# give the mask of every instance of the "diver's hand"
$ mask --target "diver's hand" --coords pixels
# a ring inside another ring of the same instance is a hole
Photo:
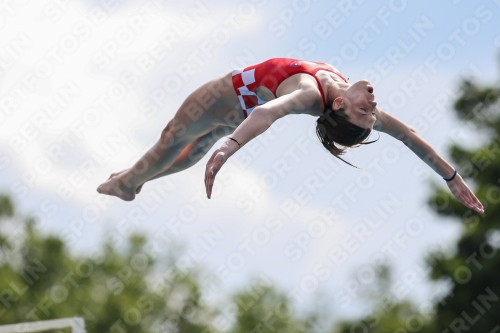
[[[469,208],[473,209],[479,213],[484,213],[484,207],[464,181],[461,176],[457,172],[457,174],[453,180],[446,182],[452,194],[462,203]]]
[[[205,178],[205,183],[207,198],[210,199],[211,197],[212,189],[215,177],[218,172],[227,159],[226,154],[219,149],[214,151],[214,152],[207,163],[206,167]]]

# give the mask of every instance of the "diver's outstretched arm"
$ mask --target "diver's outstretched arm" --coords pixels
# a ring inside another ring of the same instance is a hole
[[[378,119],[374,127],[374,129],[384,132],[396,138],[401,141],[421,159],[443,178],[449,179],[453,177],[455,173],[455,169],[444,159],[440,156],[430,144],[422,138],[414,128],[404,123],[380,109],[378,109]],[[480,213],[484,213],[484,207],[464,181],[461,176],[457,173],[453,180],[447,182],[448,187],[453,195],[466,206]]]
[[[205,177],[205,182],[207,197],[210,199],[215,176],[227,159],[231,156],[241,147],[265,131],[278,119],[288,114],[294,113],[299,114],[318,106],[318,100],[321,101],[321,97],[317,88],[304,87],[290,93],[256,107],[250,114],[236,129],[231,136],[235,141],[229,139],[218,149],[214,152],[207,163]]]

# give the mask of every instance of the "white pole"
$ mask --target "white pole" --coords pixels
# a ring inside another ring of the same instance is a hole
[[[72,333],[85,333],[85,324],[83,318],[74,317],[72,318],[58,319],[34,322],[18,323],[17,324],[5,325],[0,326],[0,333],[21,333],[34,332],[46,330],[55,329],[72,328]]]

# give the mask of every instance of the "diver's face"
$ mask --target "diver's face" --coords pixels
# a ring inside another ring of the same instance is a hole
[[[356,82],[348,88],[342,98],[342,105],[351,122],[359,127],[372,129],[376,119],[376,106],[375,97],[373,93],[373,88],[368,80],[361,80]]]

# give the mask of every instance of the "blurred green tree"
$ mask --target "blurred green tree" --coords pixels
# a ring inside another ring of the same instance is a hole
[[[5,324],[79,316],[85,318],[87,332],[133,333],[139,332],[217,333],[219,328],[211,323],[225,323],[227,331],[235,333],[268,332],[297,333],[317,331],[318,315],[313,313],[301,319],[294,311],[287,297],[268,281],[255,280],[243,291],[237,292],[226,308],[230,311],[222,312],[212,307],[203,300],[197,269],[186,272],[177,268],[175,256],[171,254],[161,258],[151,258],[145,250],[146,240],[143,236],[132,235],[124,251],[118,251],[111,243],[105,243],[102,249],[85,257],[77,257],[71,254],[61,239],[53,236],[44,236],[35,228],[36,222],[29,218],[20,222],[14,211],[14,207],[9,197],[0,195],[0,325]],[[5,232],[9,227],[1,221],[10,219],[10,231],[15,225],[16,233]]]
[[[408,333],[412,332],[429,333],[434,332],[434,328],[430,319],[433,313],[424,313],[418,310],[414,304],[408,300],[397,300],[392,297],[390,291],[392,283],[390,267],[386,264],[377,267],[376,281],[365,290],[362,293],[372,309],[370,314],[357,320],[343,320],[337,323],[333,328],[333,332],[338,333],[355,333],[359,332],[368,333]]]
[[[455,217],[457,222],[462,223],[464,228],[455,250],[451,254],[444,251],[438,251],[428,254],[427,263],[431,268],[431,279],[438,281],[449,282],[450,288],[442,298],[435,301],[434,314],[420,314],[410,302],[398,302],[388,308],[375,304],[371,315],[359,320],[340,322],[333,331],[339,333],[362,332],[366,333],[399,332],[436,332],[472,332],[493,333],[500,332],[500,281],[495,277],[500,264],[500,169],[500,85],[481,87],[471,79],[464,79],[454,106],[457,115],[469,125],[463,127],[472,129],[487,139],[480,147],[468,150],[454,143],[449,151],[453,164],[465,180],[475,184],[475,194],[485,207],[485,214],[480,214],[467,208],[454,197],[447,188],[431,183],[435,191],[427,202],[439,215]],[[415,326],[420,315],[422,324]]]
[[[265,281],[261,279],[255,279],[249,286],[248,290],[237,293],[233,298],[233,310],[235,314],[235,322],[230,332],[235,333],[251,332],[258,333],[309,333],[322,331],[318,323],[320,315],[313,313],[299,315],[290,302],[286,295],[278,291],[276,287],[269,281]]]
[[[500,85],[481,87],[471,79],[467,79],[462,82],[461,91],[454,105],[457,115],[471,126],[475,126],[475,131],[484,135],[488,139],[479,147],[468,150],[457,144],[452,145],[449,152],[457,170],[465,180],[469,180],[475,184],[475,194],[485,207],[485,214],[480,214],[464,206],[451,195],[448,190],[435,186],[436,192],[427,202],[441,215],[455,217],[457,221],[463,224],[464,228],[453,255],[440,252],[431,253],[427,259],[432,269],[432,279],[450,281],[452,286],[448,294],[437,304],[434,322],[438,332],[472,331],[477,332],[500,332],[500,281],[495,277],[500,265],[500,255],[497,251],[500,247],[500,111]]]
[[[2,195],[0,199],[0,222],[11,219],[10,223],[1,223],[0,232],[0,324],[4,324],[78,316],[85,317],[87,332],[148,332],[159,331],[196,333],[209,330],[208,324],[215,313],[201,302],[201,295],[194,271],[184,274],[176,269],[172,258],[153,259],[144,250],[145,238],[137,235],[131,237],[124,253],[118,251],[110,244],[105,244],[102,250],[91,256],[79,258],[71,254],[59,238],[40,234],[35,227],[35,221],[29,218],[22,221],[15,216],[14,206],[8,196]],[[163,271],[158,271],[157,261],[161,261],[170,269]],[[12,229],[12,224],[16,230],[23,229],[22,233],[17,232],[9,234],[5,229]]]

